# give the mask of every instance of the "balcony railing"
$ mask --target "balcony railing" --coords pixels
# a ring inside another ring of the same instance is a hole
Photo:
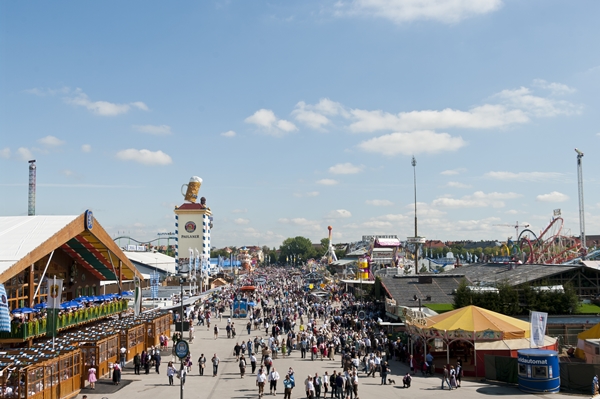
[[[58,331],[66,330],[70,328],[85,324],[114,315],[126,310],[128,306],[128,300],[120,300],[120,301],[108,303],[88,308],[79,309],[71,313],[66,313],[59,316],[58,325]],[[0,342],[3,340],[25,340],[46,335],[47,329],[47,318],[29,321],[21,323],[11,323],[11,332],[0,332]]]

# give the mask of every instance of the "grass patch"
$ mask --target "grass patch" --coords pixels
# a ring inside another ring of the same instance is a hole
[[[581,303],[577,311],[577,313],[582,314],[599,314],[600,312],[600,306],[599,306],[592,304],[587,304]]]
[[[453,304],[428,304],[424,306],[440,314],[446,312],[453,310],[454,310],[454,308]]]

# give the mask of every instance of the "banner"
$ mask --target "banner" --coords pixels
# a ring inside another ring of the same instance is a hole
[[[54,339],[58,330],[58,317],[60,310],[60,305],[62,300],[63,280],[58,278],[57,280],[55,276],[53,279],[47,279],[48,290],[47,307],[47,323],[49,330],[47,330],[47,334],[49,333]]]
[[[531,345],[540,346],[544,346],[544,340],[546,328],[548,314],[544,312],[531,311],[531,326],[530,339]]]
[[[134,313],[135,317],[138,317],[140,313],[141,309],[142,296],[142,292],[140,286],[140,281],[139,277],[135,276],[134,277]]]
[[[3,284],[0,284],[0,332],[11,332],[10,318],[9,314],[8,303],[5,288]]]

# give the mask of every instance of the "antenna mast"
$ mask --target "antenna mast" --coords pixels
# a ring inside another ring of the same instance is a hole
[[[28,216],[35,216],[36,184],[36,163],[35,165],[36,160],[29,160],[29,180],[28,203]]]
[[[584,258],[587,250],[586,244],[585,229],[584,199],[583,187],[582,164],[582,159],[585,154],[576,148],[575,149],[577,156],[577,162],[578,184],[579,208],[580,234],[581,246],[582,250],[583,248]]]

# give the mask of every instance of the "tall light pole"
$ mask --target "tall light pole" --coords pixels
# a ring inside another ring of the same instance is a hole
[[[417,202],[416,179],[416,166],[417,162],[414,156],[412,158],[411,165],[413,166],[414,182],[414,206],[415,210],[414,223],[415,234],[414,232],[415,242],[415,251],[414,255],[415,269],[415,274],[419,274],[418,263],[418,244],[416,240],[418,236],[417,223]]]
[[[578,188],[579,204],[580,234],[581,246],[583,250],[583,257],[585,258],[586,253],[587,249],[586,245],[585,228],[584,202],[583,184],[582,167],[582,159],[585,154],[576,148],[575,149],[577,156]]]

